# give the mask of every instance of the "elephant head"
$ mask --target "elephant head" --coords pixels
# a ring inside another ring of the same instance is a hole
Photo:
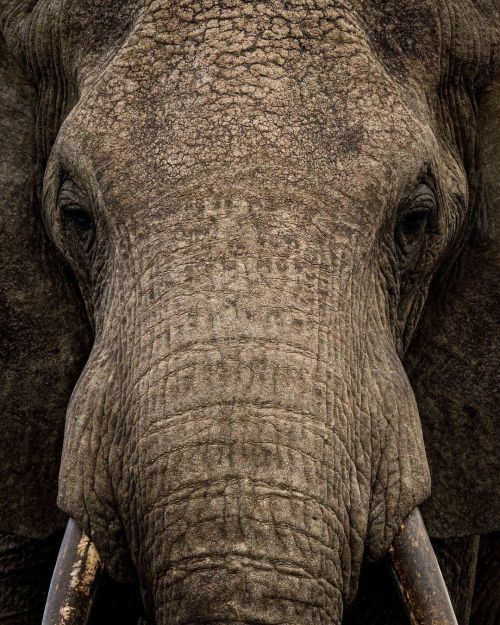
[[[484,99],[493,111],[498,13],[493,1],[288,2],[105,0],[2,0],[0,16],[7,49],[26,72],[34,149],[27,161],[52,255],[63,268],[58,283],[76,285],[80,294],[67,296],[75,307],[80,297],[93,332],[93,347],[69,402],[59,480],[58,506],[91,536],[112,578],[139,583],[147,613],[159,623],[338,623],[355,594],[362,558],[379,559],[387,552],[402,522],[432,491],[420,420],[434,412],[419,413],[409,373],[423,405],[433,400],[426,375],[440,360],[425,351],[446,333],[435,335],[445,284],[458,284],[465,259],[491,235],[487,198],[494,176],[483,175],[479,109]],[[459,535],[471,519],[463,509],[434,512],[430,503],[429,523],[438,526],[443,516]]]

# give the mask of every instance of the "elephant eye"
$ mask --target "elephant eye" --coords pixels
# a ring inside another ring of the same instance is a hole
[[[89,253],[94,245],[95,237],[95,223],[91,213],[78,203],[78,190],[73,182],[66,180],[60,190],[59,201],[62,221],[65,233],[69,240],[74,244],[78,245],[85,253]]]
[[[95,238],[95,225],[91,215],[86,211],[80,207],[72,205],[61,207],[65,229],[75,240],[81,244],[85,253],[89,253],[93,246]]]
[[[431,226],[436,207],[436,202],[434,194],[428,186],[421,184],[415,191],[409,203],[407,203],[396,227],[395,234],[395,241],[400,252],[403,257],[413,257],[420,249],[423,243],[425,235],[429,230]]]
[[[406,246],[411,245],[413,241],[421,236],[425,231],[429,220],[430,210],[418,209],[405,216],[398,226],[397,233],[397,239],[401,246]]]

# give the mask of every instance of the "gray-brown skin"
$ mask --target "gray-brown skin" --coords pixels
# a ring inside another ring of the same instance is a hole
[[[36,207],[35,190],[36,153],[33,135],[35,126],[35,89],[25,74],[25,69],[7,52],[4,40],[0,34],[0,379],[0,482],[2,489],[0,500],[0,624],[38,625],[60,540],[65,516],[56,508],[57,480],[63,436],[64,417],[69,397],[90,349],[90,333],[74,288],[64,277],[64,270],[53,256]]]
[[[497,258],[491,229],[495,174],[483,174],[485,156],[494,163],[493,123],[480,150],[481,105],[494,112],[498,9],[493,2],[307,2],[177,1],[45,0],[40,2],[1,0],[0,18],[8,49],[22,64],[35,95],[25,107],[33,116],[13,127],[26,135],[35,118],[35,153],[17,166],[33,177],[48,236],[58,251],[51,251],[76,277],[95,336],[93,349],[68,406],[58,505],[90,533],[115,580],[132,581],[138,576],[147,613],[159,624],[205,622],[338,623],[355,594],[362,561],[383,557],[402,519],[431,492],[420,421],[424,423],[433,474],[452,475],[458,441],[444,424],[463,413],[448,415],[432,402],[445,353],[456,353],[454,312],[447,313],[452,329],[440,330],[443,282],[461,292],[458,267],[481,243],[485,298],[497,302],[489,270]],[[459,495],[471,503],[465,513],[447,493],[448,485],[437,479],[439,505],[429,501],[427,520],[435,535],[445,537],[484,533],[498,528],[499,513],[475,515],[495,498],[497,457],[490,452],[485,476],[467,472]],[[81,328],[52,361],[39,352],[48,371],[70,361],[69,378],[86,352],[86,328],[71,283],[60,270],[39,310],[54,311],[50,293],[67,292],[61,327]],[[476,453],[486,450],[496,421],[488,393],[493,374],[486,385],[478,383],[472,409],[481,409]],[[468,368],[454,364],[443,395],[454,400],[472,384]],[[465,325],[456,340],[479,346],[467,325],[484,302],[457,301]],[[481,363],[493,362],[494,329],[482,337],[477,356]],[[410,343],[422,312],[429,337]],[[11,511],[6,518],[27,535],[25,515]],[[420,416],[402,359],[411,373],[422,409]],[[444,349],[435,358],[425,352],[434,339]],[[8,168],[0,181],[8,188],[12,175]],[[61,403],[68,395],[67,385],[59,384]]]

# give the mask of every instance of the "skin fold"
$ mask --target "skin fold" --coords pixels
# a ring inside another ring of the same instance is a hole
[[[4,116],[13,120],[4,186],[22,171],[29,198],[11,191],[9,223],[32,224],[20,229],[26,241],[39,237],[45,265],[36,251],[19,252],[18,233],[7,236],[8,254],[42,269],[45,295],[37,295],[50,337],[42,340],[38,355],[59,336],[58,349],[41,358],[36,380],[62,370],[53,402],[53,447],[58,453],[65,418],[62,458],[49,453],[42,483],[55,490],[53,472],[60,466],[57,506],[92,537],[106,566],[109,584],[140,588],[145,618],[160,625],[201,623],[322,624],[398,621],[392,590],[376,572],[403,520],[434,490],[426,514],[461,623],[481,611],[473,601],[475,575],[482,552],[479,535],[498,530],[499,511],[485,506],[497,487],[498,456],[487,444],[495,434],[493,387],[497,255],[493,233],[496,179],[491,137],[498,133],[495,80],[499,14],[493,2],[239,1],[52,0],[15,2],[0,0],[5,83]],[[13,494],[0,530],[40,541],[62,525],[52,498],[41,505],[38,524],[29,522]],[[481,479],[473,474],[465,454],[470,415],[481,416],[474,449],[485,452]],[[469,394],[463,363],[457,355],[474,351],[482,374]],[[467,333],[472,301],[486,320],[481,343]],[[6,273],[6,310],[17,311],[16,277]],[[460,470],[465,477],[453,499],[447,492]],[[21,368],[25,340],[9,360]],[[25,426],[16,412],[14,434]],[[43,416],[29,422],[49,429]],[[460,434],[439,445],[450,429]],[[484,268],[482,281],[468,268]],[[465,292],[469,308],[455,304]],[[37,506],[36,493],[21,500]]]

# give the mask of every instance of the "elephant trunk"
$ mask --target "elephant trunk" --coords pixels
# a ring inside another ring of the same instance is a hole
[[[350,256],[357,247],[349,233],[332,243],[328,228],[319,228],[310,204],[306,212],[298,199],[278,196],[272,203],[237,196],[229,201],[188,202],[169,230],[169,241],[177,234],[179,243],[164,248],[166,223],[160,222],[158,235],[138,238],[132,267],[129,259],[115,260],[116,276],[101,297],[94,349],[69,405],[58,504],[92,533],[112,574],[117,577],[130,561],[137,572],[149,614],[155,614],[157,624],[237,622],[282,623],[311,622],[340,623],[344,604],[353,599],[365,545],[372,557],[381,557],[402,519],[427,495],[428,478],[414,398],[387,329],[385,299],[373,315],[360,273],[364,263]]]
[[[352,560],[360,557],[362,548],[354,533],[351,511],[361,509],[355,469],[340,433],[328,427],[321,412],[312,408],[311,390],[313,365],[304,366],[303,355],[293,356],[291,348],[275,344],[262,349],[250,341],[238,340],[234,346],[219,346],[184,360],[181,379],[158,392],[171,400],[167,412],[142,422],[131,482],[138,485],[137,501],[129,500],[133,518],[137,518],[137,541],[132,534],[127,538],[137,550],[137,565],[153,605],[157,624],[235,622],[339,622],[350,579]],[[132,409],[153,414],[141,402]],[[127,493],[117,492],[122,502]]]

